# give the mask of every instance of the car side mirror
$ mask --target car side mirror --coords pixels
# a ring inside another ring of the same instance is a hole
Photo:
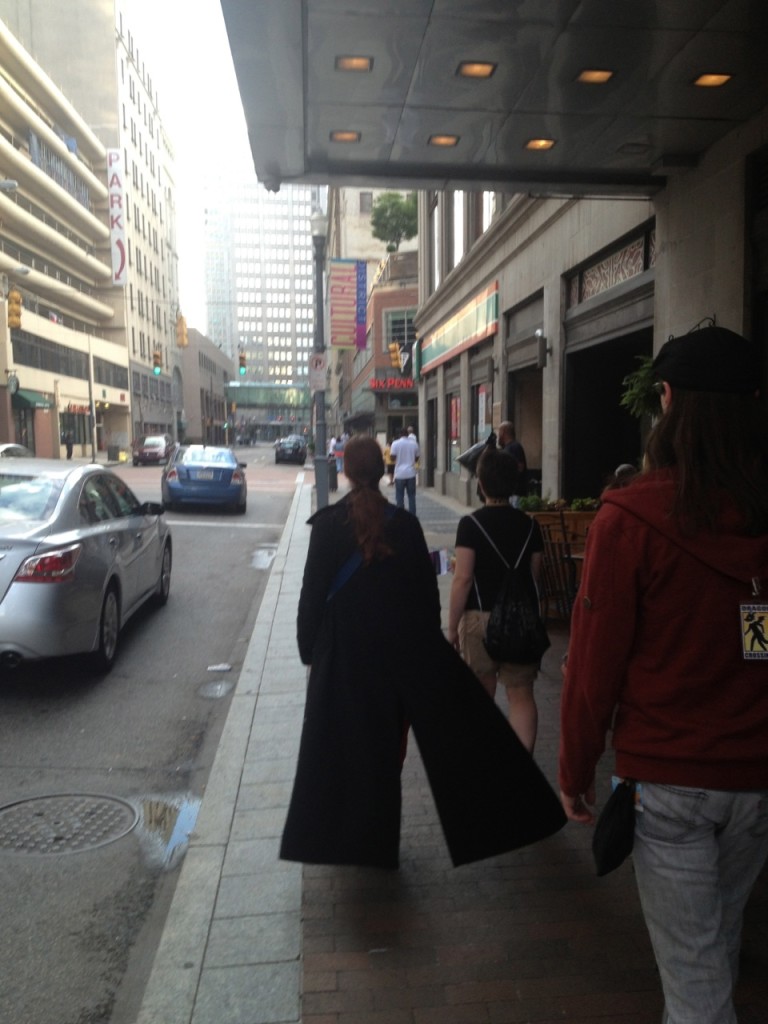
[[[238,467],[242,469],[246,469],[247,467],[247,463],[243,462],[238,462]]]
[[[140,514],[147,516],[158,516],[165,513],[165,508],[162,504],[157,502],[147,501],[140,506]]]

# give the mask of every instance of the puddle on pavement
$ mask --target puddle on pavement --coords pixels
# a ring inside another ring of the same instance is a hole
[[[276,555],[277,547],[274,545],[265,545],[256,549],[253,554],[251,562],[252,567],[256,569],[269,569]]]
[[[214,680],[201,685],[198,690],[198,694],[202,697],[208,699],[217,699],[225,696],[234,688],[234,682],[222,680]]]
[[[135,800],[139,818],[134,830],[140,841],[143,853],[150,867],[169,872],[178,866],[187,851],[190,835],[193,831],[201,804],[201,799],[188,793],[175,795],[146,795]]]

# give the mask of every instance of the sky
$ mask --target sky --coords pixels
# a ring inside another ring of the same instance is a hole
[[[243,112],[219,0],[124,0],[124,16],[151,72],[158,93],[161,118],[175,151],[175,174],[177,194],[177,235],[181,308],[189,326],[206,331],[203,240],[204,212],[203,185],[206,176],[224,168],[254,173]]]

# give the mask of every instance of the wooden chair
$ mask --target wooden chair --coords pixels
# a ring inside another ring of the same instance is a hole
[[[542,565],[541,594],[542,614],[545,619],[569,620],[577,587],[577,579],[576,564],[572,558],[571,545],[562,515],[558,520],[542,521],[541,517],[537,516],[542,534],[544,546]],[[557,517],[558,513],[551,514]]]

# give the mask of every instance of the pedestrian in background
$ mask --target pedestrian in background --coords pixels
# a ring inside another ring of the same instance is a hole
[[[516,507],[520,496],[527,495],[528,491],[528,471],[526,454],[522,444],[517,440],[514,424],[508,420],[500,424],[498,430],[498,446],[515,460],[518,468],[518,479],[515,491],[511,498],[511,502]]]
[[[732,994],[737,980],[743,908],[768,855],[768,653],[747,649],[748,616],[768,607],[768,417],[757,396],[761,359],[757,346],[731,331],[713,325],[667,341],[652,364],[663,413],[649,437],[644,469],[627,487],[606,491],[588,535],[582,580],[573,615],[561,715],[560,789],[565,812],[573,821],[593,822],[595,770],[611,728],[617,776],[637,784],[633,860],[642,908],[661,976],[667,1024],[736,1024]]]
[[[515,565],[522,552],[521,568],[529,570],[536,586],[539,579],[543,554],[543,539],[538,524],[530,517],[510,504],[510,497],[517,489],[518,471],[516,459],[497,448],[491,438],[477,465],[478,484],[484,501],[483,507],[460,519],[456,534],[455,564],[450,596],[447,637],[478,677],[491,697],[495,697],[497,683],[504,685],[507,697],[509,723],[527,749],[533,752],[538,726],[538,712],[533,690],[540,663],[524,665],[494,662],[482,642],[490,613],[507,570],[498,553],[502,554],[509,565]]]
[[[415,439],[409,435],[407,428],[403,428],[398,439],[391,446],[391,456],[395,462],[394,474],[396,506],[404,509],[406,493],[408,498],[408,509],[412,514],[416,515],[416,479],[417,473],[416,464],[420,456],[419,446]]]

